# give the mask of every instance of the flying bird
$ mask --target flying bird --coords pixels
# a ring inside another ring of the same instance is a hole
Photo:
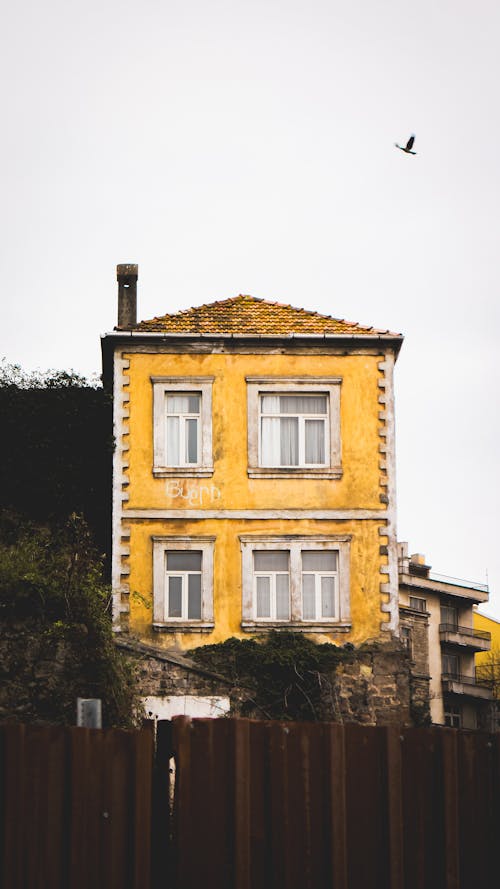
[[[395,146],[406,153],[415,155],[417,153],[412,150],[415,139],[415,135],[411,135],[405,147],[402,146],[395,142]]]

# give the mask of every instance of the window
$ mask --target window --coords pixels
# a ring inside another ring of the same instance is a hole
[[[165,619],[201,619],[201,583],[202,555],[201,551],[166,551],[166,576]]]
[[[285,551],[254,551],[255,613],[256,619],[290,620],[289,572],[289,553]]]
[[[299,627],[307,631],[329,632],[333,630],[343,632],[350,630],[349,561],[350,536],[265,538],[241,536],[243,587],[242,628],[252,630],[283,626],[288,627]]]
[[[303,477],[338,478],[342,476],[340,445],[340,378],[265,378],[247,377],[248,413],[248,473],[250,477]]]
[[[211,537],[189,538],[175,537],[153,537],[153,627],[157,630],[169,630],[210,631],[213,627],[213,555],[215,538]]]
[[[335,590],[336,586],[338,554],[334,551],[305,551],[301,553],[302,559],[302,614],[303,620],[336,619],[336,599]]]
[[[440,613],[441,624],[448,626],[448,627],[458,629],[458,610],[456,607],[445,605],[441,605]]]
[[[200,449],[200,417],[201,393],[180,393],[176,394],[166,393],[166,463],[170,466],[195,466],[199,463]]]
[[[269,467],[324,466],[326,462],[327,441],[328,400],[326,395],[304,394],[306,395],[260,395],[260,465]]]
[[[445,708],[444,713],[445,725],[449,727],[457,728],[461,728],[462,724],[462,714],[460,706],[455,706],[445,702]]]
[[[460,675],[460,663],[459,656],[451,654],[442,654],[442,673],[449,677],[454,677],[458,678]]]
[[[181,476],[209,476],[213,474],[212,442],[212,391],[213,377],[152,377],[153,391],[153,422],[154,452],[153,473],[156,477]]]
[[[412,658],[412,632],[411,627],[405,626],[401,626],[400,635],[401,641],[402,643],[409,653],[410,658]]]
[[[424,598],[409,596],[409,607],[414,610],[420,612],[427,612],[427,606],[426,599]]]

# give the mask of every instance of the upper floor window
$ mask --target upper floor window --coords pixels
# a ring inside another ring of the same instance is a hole
[[[448,626],[448,627],[458,629],[458,610],[456,607],[447,605],[441,605],[440,612],[440,616],[441,624]]]
[[[213,473],[212,444],[212,389],[213,377],[152,377],[153,389],[153,405],[154,453],[153,474],[158,477],[177,476],[208,476]]]
[[[310,467],[325,466],[328,449],[328,398],[326,394],[311,394],[300,395],[280,394],[276,395],[260,394],[260,457],[259,464],[264,467]]]
[[[200,454],[201,434],[200,414],[201,404],[201,393],[180,393],[176,394],[166,392],[166,465],[171,466],[198,466]]]
[[[350,629],[349,537],[308,537],[262,538],[241,536],[243,593],[242,616],[242,627],[252,629],[286,626],[307,628],[311,630],[326,631],[333,629]]]
[[[247,377],[248,411],[248,473],[250,477],[300,477],[339,478],[342,474],[340,436],[340,378],[307,377],[295,378],[276,377],[272,378]]]
[[[409,599],[409,607],[414,610],[422,613],[427,611],[427,603],[425,598],[410,596]]]

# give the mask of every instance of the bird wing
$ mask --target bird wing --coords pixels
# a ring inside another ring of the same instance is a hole
[[[415,136],[413,134],[409,139],[406,145],[406,150],[411,150],[413,146],[415,140]]]

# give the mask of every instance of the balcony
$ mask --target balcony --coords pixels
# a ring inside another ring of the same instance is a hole
[[[467,648],[471,651],[478,652],[485,651],[489,651],[491,647],[491,633],[469,627],[460,626],[456,624],[439,624],[439,630],[440,642]]]
[[[442,679],[443,693],[460,695],[478,699],[491,700],[493,695],[492,692],[493,683],[491,679],[482,679],[475,675],[467,675],[456,673],[442,673]]]

